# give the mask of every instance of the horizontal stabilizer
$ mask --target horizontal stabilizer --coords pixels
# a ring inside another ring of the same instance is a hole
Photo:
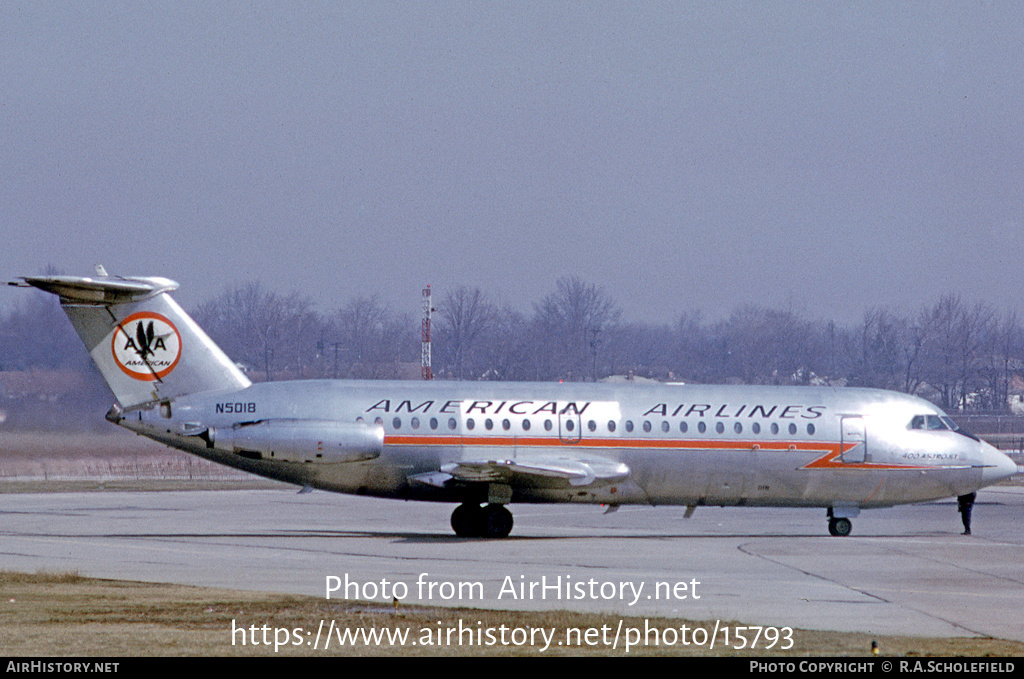
[[[84,304],[107,305],[141,301],[163,292],[173,291],[179,287],[177,283],[169,279],[158,277],[133,278],[113,277],[101,279],[58,275],[60,276],[47,276],[23,277],[17,281],[13,281],[8,284],[23,287],[32,286],[59,296],[62,304]]]

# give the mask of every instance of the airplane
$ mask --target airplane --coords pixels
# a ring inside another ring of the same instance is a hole
[[[9,283],[55,294],[117,400],[105,418],[117,425],[207,460],[311,489],[395,499],[456,503],[450,522],[457,537],[504,538],[512,531],[511,503],[584,503],[606,506],[606,514],[622,505],[684,505],[686,518],[699,506],[803,507],[825,509],[830,535],[847,536],[860,510],[957,497],[969,512],[975,491],[1019,473],[1014,461],[964,430],[932,403],[908,394],[874,389],[820,387],[321,380],[252,383],[169,295],[179,284],[163,277],[114,277],[98,266],[96,278],[55,275],[24,277]]]

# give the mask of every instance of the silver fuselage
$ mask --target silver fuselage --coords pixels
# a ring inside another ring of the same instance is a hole
[[[10,283],[55,294],[117,400],[108,420],[176,448],[256,474],[312,488],[382,497],[459,503],[450,520],[457,536],[503,538],[512,530],[513,517],[504,505],[519,502],[634,504],[803,506],[827,508],[831,535],[849,535],[852,518],[862,509],[959,496],[966,528],[974,491],[1017,473],[1017,465],[994,448],[966,434],[932,404],[912,396],[879,390],[785,387],[556,383],[300,381],[253,384],[170,296],[178,283],[161,277],[112,277],[99,267],[96,277],[53,275],[26,277]]]
[[[243,389],[182,395],[167,404],[129,408],[113,419],[129,429],[185,451],[262,476],[329,491],[414,500],[463,501],[465,484],[418,482],[454,465],[483,464],[530,467],[532,460],[545,472],[562,460],[598,468],[616,464],[625,472],[588,482],[536,475],[512,485],[510,502],[566,502],[618,504],[739,505],[871,508],[963,495],[1015,474],[1016,464],[991,446],[950,428],[930,430],[910,426],[916,416],[943,416],[940,410],[925,400],[895,392],[848,388],[614,384],[370,381],[308,381],[257,383]],[[263,421],[306,421],[353,423],[382,430],[383,446],[373,459],[332,462],[315,459],[259,460],[229,446],[215,445],[218,434]]]

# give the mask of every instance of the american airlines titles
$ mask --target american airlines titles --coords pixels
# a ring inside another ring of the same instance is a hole
[[[410,400],[382,399],[366,409],[365,413],[421,413],[498,415],[506,413],[516,415],[583,415],[593,402],[569,402],[523,400],[519,401],[461,400],[436,401],[429,400],[416,404]],[[827,407],[819,405],[808,405],[692,404],[657,403],[645,410],[640,416],[742,418],[817,419],[823,415]]]

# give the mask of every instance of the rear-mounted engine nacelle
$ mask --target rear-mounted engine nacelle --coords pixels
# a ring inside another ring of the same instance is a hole
[[[380,425],[314,420],[271,419],[237,424],[229,428],[208,430],[209,441],[215,449],[238,454],[247,458],[298,463],[321,463],[325,464],[363,461],[376,458],[382,453],[384,432]]]

